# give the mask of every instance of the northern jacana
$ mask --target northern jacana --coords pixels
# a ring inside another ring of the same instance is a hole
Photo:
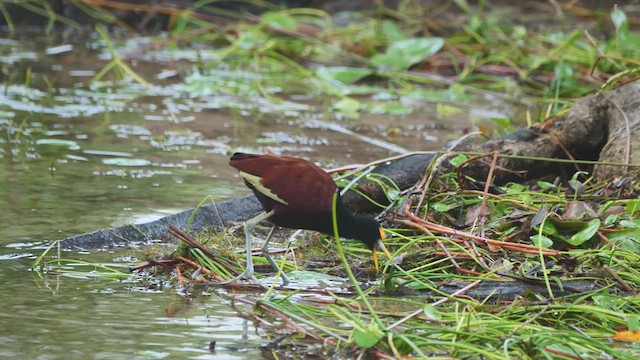
[[[251,232],[254,226],[264,220],[268,220],[275,225],[287,228],[313,230],[334,236],[332,213],[333,196],[338,190],[337,185],[328,173],[311,162],[300,158],[286,156],[246,154],[237,152],[231,157],[229,165],[237,169],[248,187],[252,190],[264,209],[263,213],[245,222],[245,233],[247,257],[246,271],[237,278],[255,279],[251,252]],[[376,246],[380,247],[388,258],[392,257],[382,242],[385,238],[383,229],[374,218],[353,215],[344,205],[338,192],[336,204],[336,216],[338,232],[341,237],[359,240],[372,251],[375,268],[378,269]],[[262,249],[263,254],[275,270],[279,273],[279,268],[268,252],[268,237]],[[283,272],[282,277],[285,286],[291,281]]]

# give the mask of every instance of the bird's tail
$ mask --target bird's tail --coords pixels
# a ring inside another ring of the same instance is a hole
[[[240,161],[244,160],[257,158],[264,157],[265,155],[253,154],[238,152],[237,152],[232,155],[230,161]],[[269,150],[266,150],[266,155],[275,156],[275,154]]]

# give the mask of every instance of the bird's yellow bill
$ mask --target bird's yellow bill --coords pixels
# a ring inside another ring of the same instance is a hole
[[[386,237],[384,232],[384,228],[380,227],[380,239],[377,244],[381,249],[384,253],[385,255],[388,259],[392,259],[392,256],[387,249],[383,242],[383,241]],[[377,272],[379,269],[379,265],[376,248],[374,247],[372,251],[373,260],[374,262],[374,266]]]

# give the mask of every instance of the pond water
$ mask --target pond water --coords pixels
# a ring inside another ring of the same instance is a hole
[[[90,80],[109,62],[95,36],[71,41],[54,36],[22,33],[22,38],[0,34],[3,80],[0,95],[0,197],[0,278],[2,282],[0,322],[0,358],[67,359],[146,359],[150,358],[245,359],[260,357],[260,347],[272,339],[241,317],[221,290],[205,289],[196,296],[186,296],[170,286],[154,292],[134,281],[120,281],[71,275],[39,277],[29,269],[48,241],[103,228],[148,221],[195,206],[208,195],[218,202],[249,193],[226,161],[234,150],[264,152],[267,148],[277,153],[304,156],[326,167],[367,162],[397,154],[399,150],[439,150],[448,139],[456,138],[490,118],[511,116],[516,110],[511,105],[480,99],[464,104],[422,102],[407,114],[362,114],[357,120],[310,111],[322,101],[303,95],[289,96],[290,103],[268,104],[238,96],[191,91],[178,83],[176,74],[188,74],[194,63],[187,59],[142,58],[132,62],[135,71],[155,84],[147,89],[135,83],[115,88]],[[116,251],[98,250],[64,255],[69,258],[123,267],[136,263],[136,250],[122,249]],[[228,81],[248,76],[221,69],[216,78],[227,77]],[[217,341],[217,351],[209,351],[210,341]]]

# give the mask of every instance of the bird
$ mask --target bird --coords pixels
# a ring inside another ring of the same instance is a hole
[[[255,225],[266,220],[277,226],[295,229],[314,230],[325,234],[334,235],[333,218],[333,199],[336,195],[336,217],[339,236],[361,241],[372,253],[375,269],[378,270],[378,261],[376,247],[380,247],[387,258],[392,259],[391,255],[383,243],[385,236],[384,230],[376,219],[370,217],[353,215],[346,207],[340,195],[338,186],[327,172],[310,161],[301,158],[289,156],[278,156],[270,152],[266,154],[253,154],[237,152],[230,158],[229,165],[238,170],[245,183],[253,192],[261,204],[264,211],[255,217],[245,221],[245,237],[247,256],[245,272],[230,281],[241,279],[255,280],[251,247],[252,240],[251,232]],[[268,252],[269,235],[262,248],[263,255],[275,270],[280,273],[284,286],[288,285],[291,281],[285,273],[280,271],[279,267]]]

